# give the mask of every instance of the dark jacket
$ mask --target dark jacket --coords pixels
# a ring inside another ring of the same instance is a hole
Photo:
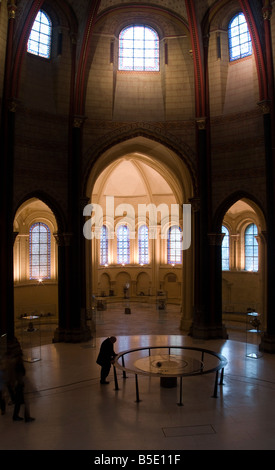
[[[96,362],[101,366],[111,362],[116,356],[117,355],[114,351],[113,343],[111,341],[109,337],[102,342],[98,356]]]

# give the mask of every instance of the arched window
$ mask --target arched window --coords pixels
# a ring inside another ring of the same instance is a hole
[[[50,230],[48,226],[43,223],[39,222],[34,224],[30,227],[29,238],[29,253],[30,275],[30,279],[50,279],[51,275],[51,243]]]
[[[155,30],[145,25],[131,25],[122,30],[119,36],[119,62],[118,66],[119,70],[138,71],[159,71],[159,37]]]
[[[37,15],[33,24],[30,35],[28,41],[27,47],[27,51],[32,54],[45,58],[50,58],[51,48],[52,24],[50,19],[48,15],[44,11],[40,10]]]
[[[148,228],[145,224],[139,228],[138,234],[139,252],[139,263],[142,264],[148,264],[149,262],[149,245]]]
[[[106,226],[104,224],[101,229],[100,244],[100,264],[103,265],[107,265],[108,263],[108,230]]]
[[[252,54],[252,44],[250,35],[245,17],[243,13],[239,13],[230,21],[228,30],[229,42],[229,55],[230,61],[232,61],[248,56]]]
[[[126,225],[122,225],[118,227],[117,232],[117,263],[120,264],[129,264],[130,260],[130,234],[129,229]]]
[[[176,226],[172,226],[169,230],[168,239],[168,264],[181,264],[182,262],[182,233],[180,227]]]
[[[256,237],[258,234],[257,226],[255,224],[251,224],[249,225],[248,225],[245,231],[245,270],[250,271],[258,271],[258,243]]]
[[[222,248],[222,270],[229,270],[229,233],[228,229],[224,226],[222,226],[222,233],[225,234],[223,238],[222,245],[221,250]]]

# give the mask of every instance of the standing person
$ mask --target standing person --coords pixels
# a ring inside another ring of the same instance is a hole
[[[1,361],[0,366],[0,402],[1,414],[4,415],[5,413],[6,407],[6,403],[4,395],[5,376],[4,372],[5,370],[5,369],[3,361]]]
[[[25,393],[24,389],[26,380],[25,374],[26,375],[25,367],[24,366],[22,356],[18,354],[17,360],[15,366],[15,395],[14,399],[15,399],[13,415],[13,421],[20,421],[24,419],[18,415],[22,404],[25,408],[24,416],[25,422],[30,422],[35,419],[30,416],[29,405],[25,397]]]
[[[114,360],[117,354],[114,351],[114,346],[113,346],[116,341],[116,337],[112,336],[106,339],[102,342],[98,356],[96,361],[101,367],[101,378],[100,383],[103,384],[107,384],[109,383],[106,379],[110,371],[111,365],[111,364]]]

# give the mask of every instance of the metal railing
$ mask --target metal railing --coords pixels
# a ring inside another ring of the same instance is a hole
[[[219,384],[223,386],[224,369],[228,362],[226,358],[219,353],[202,348],[183,346],[172,346],[150,346],[131,349],[121,352],[117,355],[113,365],[115,386],[115,390],[119,390],[116,369],[117,368],[123,371],[123,378],[127,379],[126,372],[131,373],[135,375],[136,391],[136,402],[140,402],[138,380],[138,375],[141,375],[153,377],[176,377],[180,378],[180,399],[177,405],[182,406],[182,379],[185,377],[202,375],[211,373],[215,373],[215,378],[214,391],[212,397],[217,398],[218,397],[217,392],[218,386],[219,372],[221,371],[220,381]],[[185,350],[199,352],[200,356],[200,367],[187,372],[163,373],[160,371],[156,372],[141,370],[131,364],[130,367],[125,365],[125,358],[136,352],[144,351],[148,351],[148,357],[151,357],[151,350],[167,349],[169,357],[171,354],[171,350]],[[218,363],[214,366],[207,366],[205,363],[205,359],[208,355],[217,359]]]

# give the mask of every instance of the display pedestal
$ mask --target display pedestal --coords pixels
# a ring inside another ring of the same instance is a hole
[[[172,388],[177,387],[177,377],[161,377],[160,379],[160,383],[161,387],[168,388]]]
[[[22,328],[21,347],[23,351],[23,360],[26,362],[35,362],[41,360],[41,339],[40,316],[30,315],[22,317]]]
[[[261,321],[260,319],[261,315],[256,312],[247,312],[246,331],[246,357],[257,359],[263,356],[259,349],[260,342],[261,326]]]

